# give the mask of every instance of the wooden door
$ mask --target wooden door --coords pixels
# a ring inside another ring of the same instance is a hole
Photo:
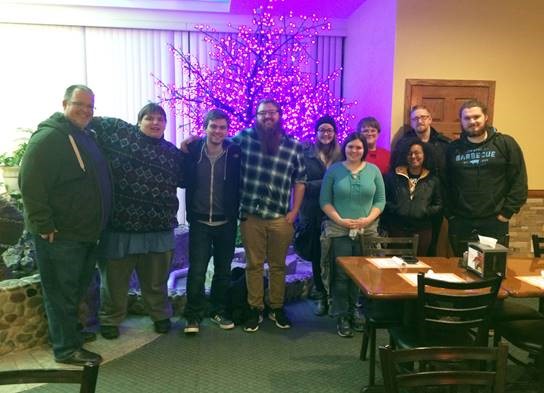
[[[407,79],[405,93],[405,124],[410,124],[409,117],[409,109],[415,105],[424,105],[429,108],[432,115],[433,121],[432,126],[436,129],[452,139],[458,138],[460,133],[460,128],[458,111],[463,102],[470,99],[476,99],[487,105],[488,109],[489,123],[492,124],[495,86],[495,81],[455,80],[415,79]]]

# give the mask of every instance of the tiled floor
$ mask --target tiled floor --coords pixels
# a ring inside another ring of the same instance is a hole
[[[149,318],[142,316],[137,316],[131,315],[123,323],[121,327],[121,336],[115,340],[105,340],[98,333],[96,341],[86,344],[85,348],[101,354],[104,359],[104,363],[120,357],[156,339],[159,335],[154,332],[152,323]],[[40,347],[5,355],[0,358],[0,370],[24,369],[45,368],[69,368],[69,365],[62,365],[54,362],[50,346],[45,345]],[[0,386],[0,393],[14,393],[24,391],[39,385],[33,384],[31,385],[12,385]]]

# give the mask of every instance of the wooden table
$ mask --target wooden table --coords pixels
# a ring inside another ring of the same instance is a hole
[[[429,269],[409,267],[381,269],[370,262],[364,257],[338,257],[337,261],[344,269],[349,277],[355,282],[365,295],[371,299],[379,299],[383,300],[388,299],[413,299],[417,298],[417,286],[413,286],[397,273],[412,273],[425,272]],[[474,281],[482,279],[477,275],[468,271],[464,268],[458,266],[458,258],[430,257],[419,257],[419,260],[425,262],[436,273],[453,273],[466,281]],[[504,284],[513,282],[509,287],[520,287],[531,286],[528,284],[524,284],[519,280],[512,278],[512,280],[504,280]],[[499,294],[499,298],[504,298],[508,296],[509,292],[506,285],[502,285]],[[541,295],[520,295],[527,292],[520,292],[519,297],[544,296],[544,291],[541,290]],[[524,265],[517,258],[515,266]],[[510,272],[511,278],[519,273]],[[539,289],[535,287],[531,293],[536,293]],[[524,260],[529,264],[528,259]],[[508,278],[509,272],[506,273]],[[544,269],[544,261],[542,263]]]
[[[408,300],[417,298],[417,286],[411,284],[397,273],[411,273],[426,272],[428,268],[405,267],[393,268],[379,268],[364,257],[338,257],[336,261],[369,299],[387,300],[400,299]],[[502,282],[498,297],[504,300],[507,296],[520,297],[540,297],[544,301],[544,289],[529,284],[516,278],[516,276],[539,276],[544,268],[544,259],[508,257],[506,275]],[[466,281],[472,281],[481,280],[480,276],[468,271],[463,267],[459,267],[459,258],[429,257],[418,257],[419,260],[427,264],[436,273],[453,273]],[[363,391],[368,392],[375,388],[373,380],[373,369],[372,371],[371,383]]]

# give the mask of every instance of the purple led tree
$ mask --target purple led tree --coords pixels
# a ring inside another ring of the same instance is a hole
[[[204,34],[204,39],[212,48],[209,53],[211,66],[203,65],[195,58],[172,46],[171,50],[180,62],[187,82],[181,86],[169,85],[158,80],[163,89],[162,100],[191,120],[194,126],[193,132],[203,133],[202,115],[212,108],[220,108],[231,115],[231,134],[253,123],[257,102],[263,98],[272,98],[281,103],[284,112],[283,123],[288,133],[302,140],[314,138],[313,124],[321,115],[330,114],[337,122],[341,140],[348,131],[348,123],[355,117],[347,112],[354,105],[334,96],[328,84],[340,76],[341,68],[326,76],[304,71],[311,61],[318,62],[310,56],[310,47],[315,44],[317,33],[330,29],[330,24],[325,18],[307,17],[294,18],[292,13],[288,16],[272,17],[271,11],[276,0],[268,0],[265,5],[255,9],[251,26],[242,25],[237,27],[234,34],[217,34],[214,29],[201,25],[196,28]]]

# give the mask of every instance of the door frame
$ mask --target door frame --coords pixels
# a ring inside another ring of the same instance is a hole
[[[411,104],[410,99],[412,95],[412,88],[415,86],[455,86],[478,87],[487,87],[489,90],[489,99],[487,103],[488,109],[488,119],[489,124],[493,124],[494,101],[496,81],[486,80],[457,80],[435,79],[406,79],[405,85],[404,118],[404,124],[410,124],[409,111],[412,105]]]

